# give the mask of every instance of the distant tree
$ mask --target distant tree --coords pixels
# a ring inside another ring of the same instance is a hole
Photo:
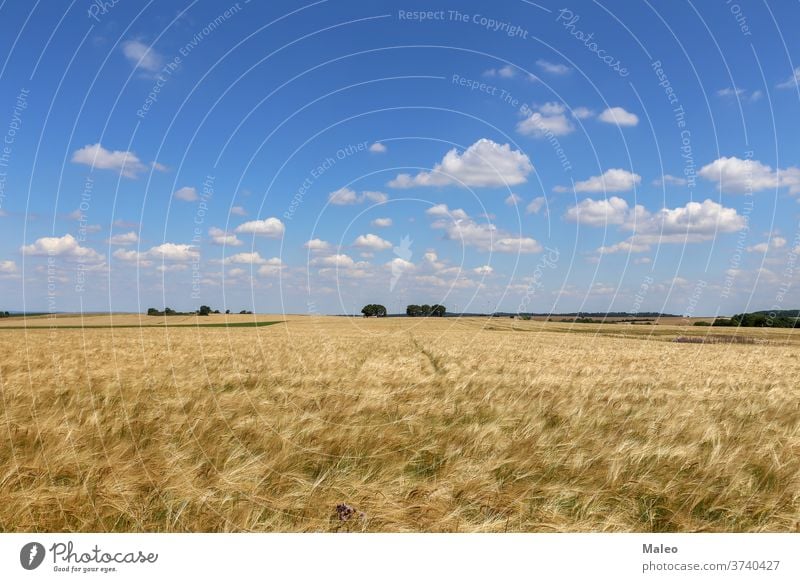
[[[228,314],[230,314],[230,309],[226,309],[225,312],[226,316]]]
[[[421,307],[422,314],[421,315],[426,317],[430,315],[431,315],[431,306],[427,304],[422,304]]]
[[[199,315],[203,316],[207,316],[211,313],[211,309],[209,306],[205,305],[201,305],[197,313]]]
[[[162,315],[162,312],[155,308],[150,307],[152,308],[148,308],[147,313],[148,316],[155,316]]]
[[[238,313],[241,314],[252,314],[252,311],[244,310],[242,310]]]
[[[430,316],[435,317],[444,317],[446,313],[446,307],[439,304],[434,304],[431,308]]]
[[[410,317],[418,317],[422,315],[422,308],[418,305],[411,304],[407,306],[406,311],[406,315]]]
[[[360,312],[366,317],[386,317],[387,313],[386,309],[383,305],[375,304],[368,304]]]
[[[220,311],[217,309],[212,312],[215,314],[220,314]]]
[[[168,316],[172,315],[176,315],[176,312],[172,309],[168,307],[165,307],[163,314]]]

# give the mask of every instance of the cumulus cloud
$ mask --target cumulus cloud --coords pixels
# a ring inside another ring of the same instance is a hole
[[[586,107],[579,106],[572,110],[572,114],[575,118],[580,119],[588,119],[594,115],[594,111]]]
[[[421,172],[414,176],[407,174],[400,174],[388,184],[395,188],[408,188],[418,186],[443,186],[453,184],[470,187],[484,187],[513,186],[527,181],[527,175],[533,171],[533,167],[528,156],[517,150],[512,150],[509,144],[500,145],[491,140],[482,138],[460,153],[456,148],[451,149],[437,165],[429,172]]]
[[[722,157],[702,167],[697,174],[709,181],[719,183],[722,191],[726,193],[752,193],[760,191],[785,187],[789,189],[789,193],[794,195],[800,193],[800,168],[792,166],[785,169],[774,170],[770,166],[755,160],[742,159],[735,157]]]
[[[800,80],[800,67],[796,67],[789,78],[782,82],[776,85],[777,88],[782,89],[787,89],[796,88]]]
[[[198,196],[196,188],[192,187],[182,187],[174,192],[173,196],[177,199],[184,201],[191,202],[197,201],[199,197]]]
[[[493,273],[494,269],[489,265],[484,265],[473,269],[473,272],[479,275],[489,275]]]
[[[199,251],[197,247],[192,245],[186,244],[170,243],[168,242],[151,248],[143,252],[138,252],[134,250],[118,249],[113,253],[113,257],[124,262],[138,262],[143,265],[150,265],[152,260],[175,262],[187,262],[192,260],[196,260],[199,256]]]
[[[490,77],[511,78],[515,77],[517,72],[515,68],[510,65],[504,65],[503,67],[497,68],[492,68],[483,72],[484,76]]]
[[[571,69],[567,66],[563,64],[555,64],[543,59],[540,59],[536,61],[537,66],[545,72],[548,73],[561,76],[561,75],[565,75],[570,72]]]
[[[262,276],[270,276],[275,275],[279,273],[286,267],[284,263],[278,258],[274,257],[265,261],[265,263],[260,266],[258,270],[258,274]]]
[[[575,128],[573,124],[567,116],[565,106],[556,102],[550,102],[544,104],[535,110],[531,110],[528,116],[517,124],[516,129],[521,134],[539,138],[545,138],[551,136],[562,136],[573,132]]]
[[[231,216],[232,215],[241,216],[246,216],[247,214],[246,210],[241,206],[233,206],[230,211]]]
[[[784,248],[787,244],[788,241],[783,237],[779,236],[773,236],[769,241],[760,243],[746,248],[748,252],[765,253],[770,249],[777,249]]]
[[[371,223],[371,225],[378,228],[387,228],[392,226],[393,222],[391,218],[385,217],[375,218]]]
[[[78,241],[71,234],[67,234],[61,237],[45,237],[37,239],[35,242],[29,245],[22,246],[20,250],[24,255],[31,256],[46,256],[61,257],[72,260],[89,261],[102,261],[102,256],[94,250],[90,248],[81,246]]]
[[[234,232],[240,234],[250,234],[268,237],[269,238],[278,238],[282,237],[285,231],[285,226],[282,221],[274,217],[271,217],[261,220],[248,221],[236,227]]]
[[[611,224],[614,225],[620,225],[624,223],[628,220],[630,210],[628,204],[625,200],[615,196],[610,197],[612,198],[597,200],[589,198],[585,199],[575,206],[568,209],[565,215],[565,219],[574,222],[590,226],[600,227]]]
[[[125,246],[137,243],[139,240],[137,233],[133,231],[127,233],[123,233],[111,236],[108,240],[108,244],[115,246]]]
[[[545,206],[546,202],[546,198],[541,196],[535,198],[527,205],[526,210],[526,214],[538,214],[543,207]]]
[[[600,121],[611,124],[615,124],[619,126],[635,126],[638,124],[639,120],[638,116],[633,113],[627,111],[621,107],[612,107],[604,110],[598,117]]]
[[[123,177],[130,178],[136,178],[141,173],[147,170],[148,166],[141,161],[135,153],[129,151],[111,150],[106,149],[99,143],[88,145],[73,152],[71,160],[74,163],[85,165],[98,169],[112,170],[120,173]]]
[[[369,147],[369,151],[373,153],[384,153],[387,151],[387,147],[383,144],[379,142],[375,142]]]
[[[622,192],[631,190],[641,182],[641,176],[623,169],[612,168],[600,175],[591,177],[586,180],[574,183],[574,192]],[[567,187],[561,186],[556,186],[553,191],[560,192],[567,192],[571,190]]]
[[[312,239],[303,244],[303,247],[313,252],[321,252],[329,250],[331,247],[330,243],[321,239]]]
[[[122,50],[124,55],[134,67],[152,73],[159,71],[163,66],[163,59],[152,47],[137,40],[129,40],[122,43]]]
[[[674,176],[669,174],[664,174],[660,179],[656,179],[651,183],[655,186],[661,186],[670,185],[683,186],[688,183],[687,179],[680,177]]]
[[[649,212],[641,204],[630,207],[624,199],[612,197],[606,200],[585,199],[575,207],[569,208],[564,218],[571,221],[597,227],[616,224],[622,231],[632,231],[632,236],[625,241],[597,249],[602,253],[631,252],[644,252],[649,250],[651,244],[670,243],[693,243],[711,240],[717,233],[730,233],[738,231],[746,225],[745,219],[732,208],[727,208],[709,199],[702,202],[689,202],[685,206],[673,208],[663,208],[656,212]]]
[[[311,264],[315,266],[320,266],[340,268],[350,268],[355,266],[356,262],[349,255],[343,254],[336,254],[328,256],[315,258],[311,260]]]
[[[524,200],[521,197],[514,193],[512,193],[507,197],[505,198],[504,203],[509,206],[516,206]]]
[[[374,191],[362,191],[361,195],[351,189],[344,187],[329,194],[329,203],[333,205],[353,205],[362,203],[366,201],[370,201],[376,203],[382,203],[388,201],[388,195],[382,192]]]
[[[368,234],[364,235],[361,235],[357,237],[353,244],[354,247],[365,249],[372,251],[379,251],[388,249],[392,247],[391,243],[374,234]]]
[[[244,243],[233,234],[229,233],[217,227],[211,227],[208,232],[212,244],[222,246],[239,246]]]
[[[473,247],[485,252],[520,253],[524,254],[541,252],[541,245],[533,238],[520,236],[500,230],[491,222],[479,223],[467,215],[463,209],[456,209],[450,210],[445,204],[440,204],[426,211],[428,215],[437,218],[432,224],[433,228],[443,230],[445,239],[459,242],[465,246]]]
[[[17,266],[15,262],[11,260],[2,260],[0,263],[0,274],[4,274],[9,275],[17,273]]]

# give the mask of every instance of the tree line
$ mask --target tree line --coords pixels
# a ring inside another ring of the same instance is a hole
[[[410,317],[444,317],[446,313],[446,307],[438,304],[430,305],[425,304],[421,305],[408,305],[406,309],[406,315]],[[378,304],[368,304],[362,308],[361,312],[364,317],[387,317],[387,310],[385,306]]]
[[[206,305],[201,305],[197,311],[185,312],[180,312],[167,307],[163,310],[159,310],[156,308],[148,308],[147,313],[148,316],[185,316],[192,315],[207,316],[211,314],[218,314],[222,313],[218,309],[214,310],[210,307]],[[241,310],[238,314],[251,314],[254,312],[247,310]],[[225,314],[231,314],[230,309],[225,310]]]

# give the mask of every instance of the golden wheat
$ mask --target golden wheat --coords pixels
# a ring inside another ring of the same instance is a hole
[[[738,330],[756,343],[674,343],[674,337],[718,333],[710,328],[542,323],[483,318],[431,320],[397,318],[368,320],[327,317],[281,317],[280,324],[259,328],[179,328],[51,329],[52,319],[29,320],[42,329],[0,329],[0,531],[483,531],[798,531],[800,491],[799,333],[788,330]],[[150,321],[136,316],[114,316],[114,324]],[[336,505],[344,503],[356,511],[337,516]],[[108,324],[108,317],[82,321]]]

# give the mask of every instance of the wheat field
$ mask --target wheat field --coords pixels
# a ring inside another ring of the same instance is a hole
[[[218,532],[223,531],[568,532],[601,531],[800,531],[800,335],[790,330],[737,330],[666,325],[566,324],[483,318],[407,319],[259,316],[277,324],[258,328],[216,328],[181,327],[134,327],[147,319],[132,315],[28,320],[26,330],[8,319],[0,324],[0,531]],[[720,342],[684,343],[674,339],[717,334]],[[233,321],[252,321],[254,316],[234,316]],[[728,342],[731,333],[747,342]]]

